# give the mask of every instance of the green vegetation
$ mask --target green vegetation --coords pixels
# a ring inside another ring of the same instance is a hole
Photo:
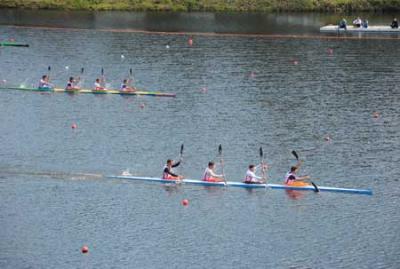
[[[400,0],[0,0],[0,7],[18,8],[47,9],[102,10],[142,10],[165,11],[259,11],[263,12],[268,11],[334,11],[338,12],[355,11],[365,11],[396,10],[400,10]]]

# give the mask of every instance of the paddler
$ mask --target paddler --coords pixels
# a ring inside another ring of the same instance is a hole
[[[105,87],[103,87],[100,79],[98,78],[97,77],[94,84],[94,88],[96,91],[100,91],[105,90]]]
[[[339,22],[339,29],[343,29],[347,30],[347,22],[345,18],[341,18],[343,19]]]
[[[394,18],[390,26],[391,26],[392,29],[396,29],[399,28],[399,24],[397,18]]]
[[[214,162],[210,161],[208,164],[208,166],[205,170],[203,176],[203,181],[212,182],[224,182],[224,175],[222,175],[216,174],[215,170],[216,166]]]
[[[302,181],[310,179],[310,176],[307,175],[303,176],[298,176],[297,173],[302,163],[300,160],[296,166],[292,166],[289,172],[286,174],[285,179],[285,183],[286,185],[290,185],[301,186],[310,185],[309,183],[305,182]]]
[[[181,161],[180,159],[177,163],[174,163],[174,161],[170,159],[168,159],[166,165],[164,166],[162,179],[167,180],[182,180],[184,177],[180,175],[174,173],[173,168],[174,168],[180,165]]]
[[[42,90],[47,90],[52,89],[52,85],[49,82],[49,77],[47,75],[43,75],[39,83],[39,87],[38,88]]]
[[[257,168],[262,165],[257,166],[250,164],[246,173],[245,179],[243,182],[243,183],[250,184],[262,184],[266,182],[266,179],[261,176],[257,176],[256,173]],[[267,165],[263,165],[263,169],[267,169],[268,168]]]
[[[124,79],[121,85],[120,90],[122,91],[133,92],[137,90],[133,87],[132,87],[129,85],[129,81],[126,79]]]
[[[353,26],[357,28],[360,28],[362,23],[362,21],[360,17],[357,17],[353,22]]]
[[[70,77],[67,83],[66,90],[69,91],[79,90],[80,89],[77,85],[79,81],[79,79],[77,80],[74,79],[74,77]]]

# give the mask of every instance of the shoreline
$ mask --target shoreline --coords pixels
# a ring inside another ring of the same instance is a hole
[[[185,0],[179,1],[157,0],[146,0],[135,2],[128,0],[4,0],[0,2],[0,8],[24,9],[39,10],[67,10],[106,11],[134,11],[183,12],[263,12],[267,13],[272,12],[320,12],[328,13],[361,12],[392,12],[400,10],[400,0],[384,0],[378,3],[373,0],[345,1],[336,0],[326,1],[322,0],[312,1],[308,0],[296,1],[287,0],[283,1],[272,0],[268,1],[257,0],[249,1],[236,0],[228,2],[224,0],[215,1],[201,0]]]

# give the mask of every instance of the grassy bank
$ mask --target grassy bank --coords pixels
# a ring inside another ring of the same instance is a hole
[[[165,11],[259,11],[263,12],[274,11],[328,11],[332,12],[367,11],[400,10],[400,0],[0,0],[0,7],[15,8],[50,9],[92,10],[142,10]]]

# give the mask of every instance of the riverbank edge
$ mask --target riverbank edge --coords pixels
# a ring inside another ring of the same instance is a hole
[[[141,1],[119,0],[109,1],[111,0],[2,0],[0,3],[0,8],[25,9],[79,10],[104,11],[149,11],[200,12],[318,12],[333,13],[356,12],[391,12],[400,10],[400,0],[382,1],[378,2],[371,0],[359,0],[355,1],[337,0],[328,1],[326,0],[312,1],[308,0],[300,1],[285,1],[237,0],[228,3],[224,1],[192,0],[173,1],[167,0],[145,0]]]

